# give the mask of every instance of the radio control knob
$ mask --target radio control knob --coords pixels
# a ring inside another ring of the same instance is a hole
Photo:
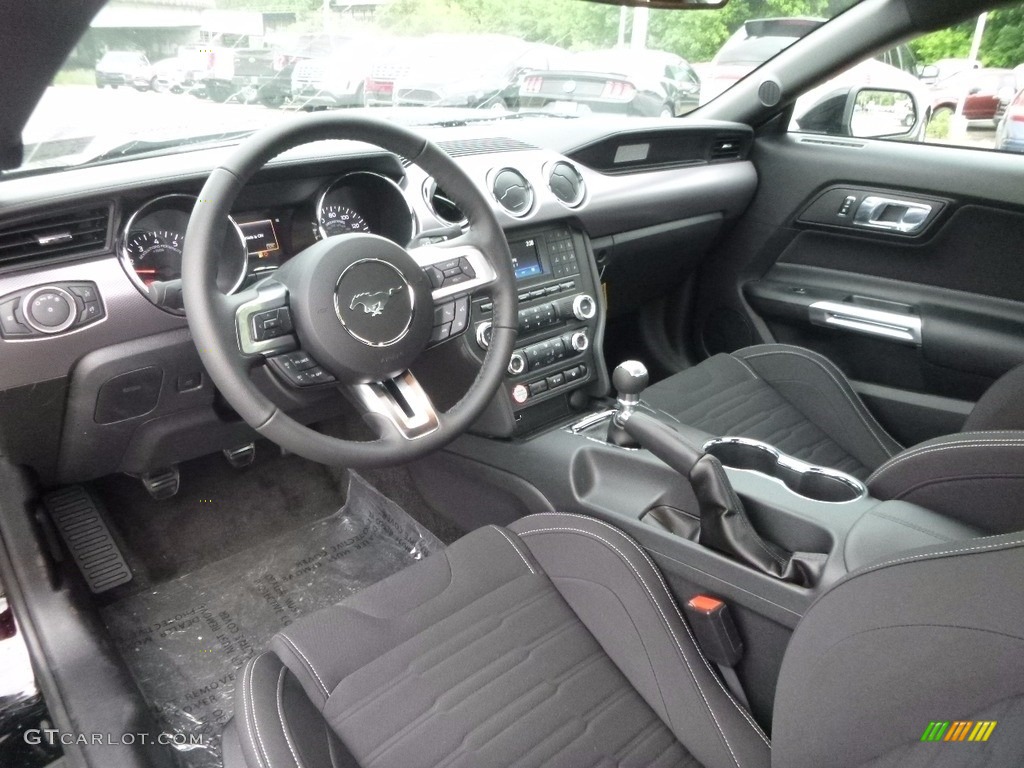
[[[583,330],[578,330],[571,335],[570,340],[570,345],[575,352],[585,352],[589,347],[590,342],[586,332]]]
[[[518,375],[524,373],[527,368],[527,360],[525,355],[521,351],[517,351],[512,354],[508,367],[509,374],[514,375]]]
[[[575,297],[573,301],[572,308],[573,315],[580,320],[588,320],[594,317],[597,309],[595,300],[590,295],[582,294]]]
[[[490,345],[492,324],[491,321],[484,321],[477,325],[476,330],[476,340],[478,345],[483,349],[487,349]]]

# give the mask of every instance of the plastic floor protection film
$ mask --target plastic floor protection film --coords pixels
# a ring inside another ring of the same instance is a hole
[[[236,677],[251,657],[265,648],[271,636],[300,617],[330,606],[444,547],[438,539],[356,474],[351,472],[347,502],[339,512],[104,608],[104,621],[155,716],[164,739],[178,751],[179,761],[190,768],[220,767],[220,729],[232,715]]]

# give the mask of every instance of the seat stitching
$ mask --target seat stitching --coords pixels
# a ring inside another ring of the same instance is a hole
[[[299,758],[295,749],[284,717],[283,708],[283,684],[288,667],[282,666],[277,687],[277,706],[278,716],[281,724],[282,732],[285,738],[288,748],[291,753],[296,764],[297,768],[305,768],[302,762]]]
[[[310,661],[293,640],[282,632],[277,634],[298,654],[315,677],[324,693],[325,699],[329,697],[329,691],[323,681]]]
[[[771,749],[771,744],[761,728],[735,699],[714,672],[694,636],[688,624],[683,617],[660,572],[648,555],[636,541],[612,525],[596,518],[574,513],[542,512],[530,516],[532,517],[558,515],[586,520],[609,529],[631,544],[638,552],[652,570],[659,581],[668,600],[690,638],[691,642],[712,678],[716,683],[723,693],[766,745]]]
[[[730,354],[729,357],[737,362],[756,380],[760,380],[760,378],[754,370],[746,361],[734,354]]]
[[[256,657],[250,665],[249,669],[247,689],[247,696],[243,697],[243,705],[248,698],[248,708],[252,725],[255,728],[256,738],[255,742],[252,738],[252,728],[249,729],[250,742],[252,741],[255,748],[254,751],[261,765],[270,766],[270,759],[262,740],[257,721],[255,711],[252,680],[254,676],[255,666],[266,653],[263,653]]]
[[[906,521],[900,518],[882,513],[875,510],[870,510],[867,514],[871,516],[882,518],[890,521],[902,526],[942,539],[946,542],[950,542],[956,540],[954,538]]]
[[[997,448],[1008,448],[1024,446],[1024,439],[1017,440],[1009,439],[993,439],[995,440],[956,441],[945,444],[909,450],[878,468],[866,481],[870,483],[875,480],[885,471],[894,467],[907,460],[932,453],[962,448],[984,448],[988,447]]]
[[[501,534],[505,538],[516,553],[522,560],[532,574],[537,575],[535,570],[524,555],[515,544],[511,538],[505,532],[502,528],[496,525],[490,525],[489,527],[493,528]]]
[[[887,455],[892,455],[892,450],[886,445],[873,425],[861,410],[862,404],[859,408],[857,403],[846,390],[840,380],[820,361],[801,351],[786,349],[759,353],[747,356],[747,359],[776,355],[789,354],[805,359],[813,363],[823,370],[836,384],[841,392],[854,409],[854,413],[863,423],[879,445]],[[887,434],[879,424],[878,429],[898,445],[897,441]]]
[[[937,552],[928,552],[888,561],[874,565],[857,572],[856,575],[864,574],[887,566],[919,560],[949,555],[981,551],[1004,547],[1009,547],[1024,544],[1024,538],[1011,541],[1001,542],[979,546],[946,550]],[[974,541],[1006,536],[1006,534],[997,534],[989,537],[980,537]]]
[[[560,527],[556,528],[547,528],[522,532],[520,536],[543,534],[554,532],[567,532],[576,533],[598,539],[618,554],[620,558],[635,575],[647,594],[652,604],[661,616],[695,684],[708,712],[711,716],[735,764],[739,767],[739,762],[697,678],[667,617],[640,573],[624,554],[608,540],[597,534],[579,528]]]

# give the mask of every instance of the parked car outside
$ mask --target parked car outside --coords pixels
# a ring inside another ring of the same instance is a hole
[[[825,23],[826,19],[813,17],[780,17],[748,20],[729,38],[707,66],[700,71],[702,81],[700,103],[707,103],[794,42]],[[889,66],[902,71],[916,78],[919,74],[917,60],[908,46],[899,45],[877,54],[874,58]]]
[[[996,120],[1000,102],[1009,102],[1018,89],[1014,71],[1007,69],[966,69],[933,85],[931,96],[932,120],[948,120],[956,110],[960,100],[964,98],[963,117],[969,120]]]
[[[397,106],[431,106],[485,108],[500,110],[518,109],[520,85],[526,72],[545,71],[566,66],[573,56],[567,50],[551,45],[530,43],[517,38],[500,35],[454,36],[445,44],[432,46],[432,55],[423,57],[416,66],[397,78],[394,84],[393,103]],[[479,61],[479,66],[467,67],[466,60]]]
[[[375,56],[387,56],[400,44],[392,40],[370,40],[360,41],[348,40],[339,44],[330,52],[299,61],[292,70],[291,85],[291,97],[294,106],[305,110],[361,106],[365,105],[365,81],[370,74]]]
[[[701,90],[701,81],[689,63],[675,54],[660,51],[628,49],[624,48],[580,53],[573,56],[566,69],[542,73],[531,73],[525,77],[519,93],[522,108],[536,108],[575,113],[593,112],[672,117],[686,113],[697,107]]]
[[[999,121],[996,132],[995,145],[996,150],[1019,153],[1024,153],[1024,89],[1021,89],[1005,109]]]
[[[137,76],[147,70],[150,64],[145,54],[138,51],[107,51],[95,66],[95,79],[97,87],[102,88],[107,85],[115,89],[122,85],[134,85]]]
[[[132,82],[133,87],[139,90],[150,90],[156,92],[165,92],[182,93],[190,84],[185,69],[185,62],[177,57],[171,57],[156,62],[137,72]]]

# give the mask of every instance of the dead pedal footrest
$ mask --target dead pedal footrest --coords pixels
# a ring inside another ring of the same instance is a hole
[[[92,592],[100,593],[130,581],[132,574],[97,507],[94,501],[82,486],[71,486],[47,494],[43,499],[43,503]]]

